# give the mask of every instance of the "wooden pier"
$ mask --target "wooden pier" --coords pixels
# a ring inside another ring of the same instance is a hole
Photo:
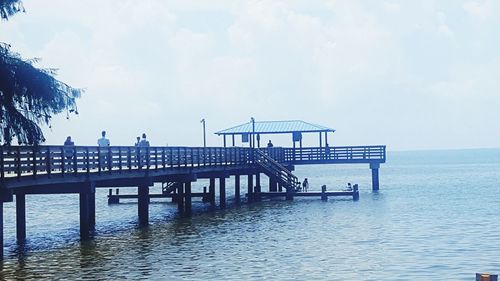
[[[3,203],[16,201],[16,235],[18,243],[23,244],[26,238],[26,206],[26,196],[41,194],[75,194],[79,196],[80,218],[80,236],[82,240],[89,239],[96,224],[95,209],[95,189],[100,188],[137,187],[137,202],[139,224],[143,226],[148,225],[149,215],[149,200],[160,195],[150,194],[150,187],[157,183],[165,184],[161,196],[175,198],[180,212],[187,215],[191,215],[192,197],[202,197],[204,201],[216,207],[216,185],[218,185],[219,208],[226,208],[226,180],[232,178],[234,182],[235,204],[241,203],[245,196],[241,196],[242,188],[246,188],[246,202],[258,201],[266,197],[280,196],[290,200],[298,196],[317,196],[324,199],[330,196],[352,196],[356,200],[354,192],[331,192],[311,193],[297,192],[300,182],[292,172],[295,165],[320,164],[368,164],[372,172],[373,190],[379,190],[378,171],[381,163],[385,163],[386,154],[385,146],[369,146],[298,148],[209,147],[151,147],[145,148],[116,146],[103,148],[91,146],[1,146],[0,151],[0,248],[0,258],[3,258]],[[193,192],[191,184],[200,179],[209,179],[208,189],[203,192]],[[265,175],[269,181],[269,191],[262,191],[261,175]]]

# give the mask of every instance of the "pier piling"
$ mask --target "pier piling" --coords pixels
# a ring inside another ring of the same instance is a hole
[[[248,199],[247,197],[248,202],[252,202],[254,198],[253,197],[253,174],[248,174],[248,180],[247,193]]]
[[[184,183],[185,188],[185,197],[184,195],[185,201],[185,213],[187,216],[191,216],[192,212],[192,201],[191,186],[191,182],[189,181]]]
[[[379,173],[380,163],[376,162],[372,162],[371,164],[370,162],[370,167],[372,174],[372,191],[378,191],[379,189]]]
[[[221,177],[219,180],[220,196],[220,207],[221,209],[225,209],[226,207],[226,192],[225,181],[225,177]]]
[[[215,207],[215,178],[210,178],[209,182],[209,186],[210,200],[211,207]]]
[[[25,200],[26,196],[24,193],[18,192],[20,193],[16,193],[16,233],[17,243],[20,244],[24,244],[26,239],[26,202]]]
[[[139,225],[142,226],[147,226],[149,223],[149,186],[146,184],[142,184],[138,186],[138,209]]]
[[[236,204],[240,204],[241,203],[240,186],[240,175],[235,175],[235,202]]]
[[[183,213],[185,209],[184,204],[184,186],[183,184],[179,184],[177,188],[177,197],[178,211],[181,213]]]
[[[89,194],[89,223],[90,231],[95,231],[96,219],[96,213],[95,194],[95,186],[94,189],[91,190]]]
[[[80,220],[80,236],[81,240],[87,240],[90,238],[89,217],[89,192],[85,190],[81,190],[79,194]]]

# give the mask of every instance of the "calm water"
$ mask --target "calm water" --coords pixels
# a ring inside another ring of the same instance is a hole
[[[179,218],[176,213],[176,205],[156,200],[150,207],[151,225],[147,230],[136,228],[137,205],[133,202],[107,206],[105,189],[97,192],[97,236],[90,242],[81,245],[78,239],[78,197],[74,195],[46,196],[27,196],[28,244],[23,248],[17,248],[15,241],[15,204],[7,203],[4,211],[5,219],[6,255],[1,274],[4,279],[106,279],[234,280],[474,280],[474,272],[487,272],[500,273],[500,150],[470,150],[465,151],[400,152],[388,154],[389,160],[380,170],[381,190],[378,194],[371,193],[369,165],[345,166],[318,166],[298,167],[296,172],[301,178],[308,177],[313,190],[325,183],[331,189],[344,186],[347,181],[358,183],[361,189],[360,201],[333,199],[327,202],[316,199],[297,199],[293,202],[275,201],[230,208],[225,211],[208,211],[201,202],[194,203],[196,210],[193,218]],[[200,181],[194,185],[199,188],[209,183]]]

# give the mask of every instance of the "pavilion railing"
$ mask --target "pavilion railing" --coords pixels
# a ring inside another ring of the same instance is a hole
[[[227,148],[215,147],[202,148],[198,147],[129,147],[113,146],[109,147],[83,146],[0,146],[0,179],[27,176],[47,175],[58,174],[63,175],[89,173],[118,172],[128,170],[143,170],[214,166],[227,166],[253,163],[252,153],[250,148],[231,147]]]
[[[353,146],[331,147],[318,147],[296,148],[284,148],[284,157],[283,162],[292,164],[297,163],[325,162],[354,163],[375,162],[373,161],[384,163],[386,159],[386,146],[379,145],[377,146]]]

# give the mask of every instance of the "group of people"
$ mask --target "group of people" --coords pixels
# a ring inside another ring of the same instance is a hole
[[[306,192],[308,191],[309,185],[308,180],[306,177],[303,182],[302,181],[302,185],[299,181],[299,186],[297,190],[299,192],[303,191]]]
[[[99,152],[99,157],[100,167],[106,169],[109,164],[108,160],[108,156],[109,150],[105,148],[110,146],[110,140],[106,136],[106,131],[103,130],[101,133],[101,137],[97,140],[97,144],[100,149]],[[67,164],[68,166],[72,164],[72,160],[76,151],[74,148],[75,144],[71,137],[72,136],[68,136],[64,143],[65,148],[64,151],[64,155],[68,162]],[[145,133],[143,133],[142,138],[138,136],[135,145],[137,148],[148,147],[151,145],[150,144]],[[147,155],[141,156],[146,158],[144,159],[140,159],[138,158],[140,162],[147,161]],[[111,167],[108,168],[111,169]]]
[[[145,133],[142,133],[142,138],[139,136],[137,136],[137,140],[135,144],[136,147],[148,147],[151,145],[150,144]],[[110,145],[110,141],[106,136],[106,131],[102,131],[101,133],[101,137],[97,141],[97,145],[100,147],[109,147]],[[68,136],[64,143],[64,146],[73,146],[75,145],[73,140],[72,140],[71,136]]]

